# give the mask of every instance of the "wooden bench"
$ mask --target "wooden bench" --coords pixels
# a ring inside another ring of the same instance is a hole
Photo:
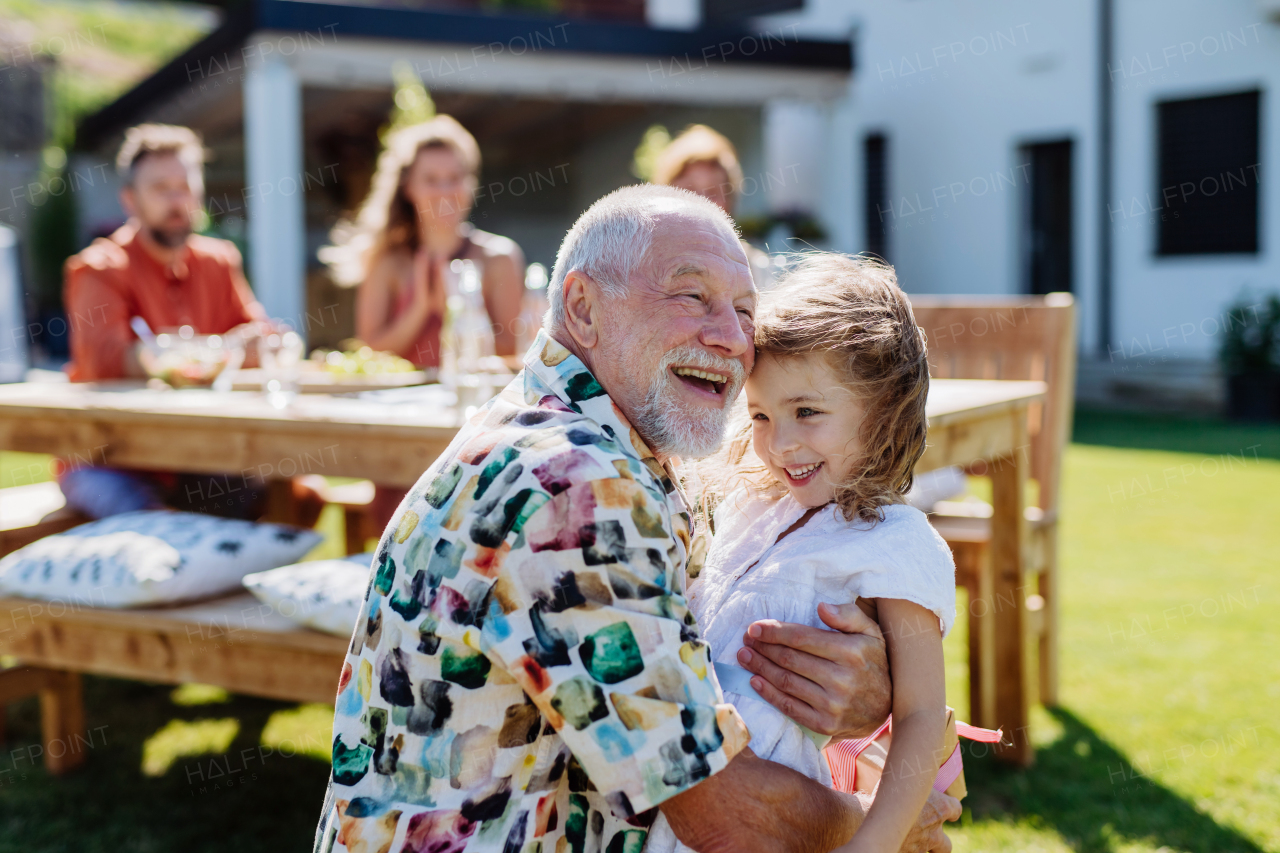
[[[86,755],[80,741],[93,742],[86,733],[79,674],[87,673],[172,684],[196,682],[215,685],[237,693],[296,702],[333,702],[348,640],[301,627],[244,591],[227,597],[184,606],[125,610],[102,609],[83,601],[39,601],[0,597],[0,655],[16,656],[23,665],[0,671],[0,706],[35,693],[40,694],[43,754],[49,773],[62,773],[82,763]]]

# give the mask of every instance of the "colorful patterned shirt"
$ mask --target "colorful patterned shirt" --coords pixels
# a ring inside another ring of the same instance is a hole
[[[698,629],[681,593],[681,575],[690,547],[691,518],[669,472],[661,465],[581,361],[543,333],[525,357],[525,368],[505,390],[477,413],[404,499],[380,544],[340,682],[336,705],[330,792],[316,838],[317,851],[564,853],[640,853],[659,804],[722,769],[750,739],[742,720],[723,698]]]

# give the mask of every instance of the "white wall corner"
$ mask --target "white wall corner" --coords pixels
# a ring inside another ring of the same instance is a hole
[[[853,254],[862,248],[858,228],[859,224],[858,201],[863,195],[862,179],[858,167],[860,153],[856,143],[856,121],[852,105],[847,99],[823,105],[823,147],[820,171],[818,219],[827,232],[827,249]]]
[[[30,364],[26,338],[22,333],[26,326],[23,302],[23,292],[18,253],[19,241],[17,231],[0,223],[0,329],[4,329],[6,333],[0,343],[0,383],[20,382]]]
[[[651,27],[660,29],[683,30],[695,30],[702,23],[701,0],[646,0],[646,22]]]
[[[246,189],[249,246],[248,277],[256,295],[271,317],[285,320],[302,332],[306,301],[305,207],[301,176],[303,169],[301,86],[296,72],[284,59],[274,58],[249,71],[244,84],[244,116]]]
[[[776,214],[801,213],[815,215],[819,213],[828,115],[822,106],[803,102],[776,100],[768,103],[763,111],[764,151],[766,171],[765,188],[770,210]]]

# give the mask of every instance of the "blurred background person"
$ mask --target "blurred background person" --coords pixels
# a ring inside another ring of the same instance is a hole
[[[64,271],[64,301],[68,315],[92,319],[72,325],[70,337],[71,360],[66,369],[73,382],[146,376],[138,357],[139,339],[131,327],[131,318],[140,317],[154,332],[190,325],[197,334],[225,334],[233,330],[245,337],[255,337],[269,329],[265,311],[254,298],[244,277],[240,252],[230,241],[194,234],[193,222],[202,205],[204,153],[200,139],[190,128],[149,123],[128,129],[116,163],[124,184],[118,196],[127,218],[125,225],[66,260]]]
[[[428,120],[391,132],[380,155],[370,191],[353,224],[334,228],[334,243],[321,253],[339,284],[357,283],[356,336],[374,350],[393,352],[422,368],[441,367],[441,342],[453,260],[473,261],[479,275],[484,305],[494,333],[494,354],[512,360],[517,357],[516,319],[521,315],[525,291],[523,254],[515,241],[477,229],[468,220],[475,198],[481,162],[480,148],[472,135],[449,115],[438,115]],[[387,523],[406,491],[378,485],[370,509],[372,525],[380,530]]]
[[[706,125],[696,124],[688,127],[659,153],[654,164],[651,182],[686,189],[706,197],[733,217],[743,181],[743,173],[735,148],[727,138]],[[744,240],[742,244],[749,260],[757,289],[766,290],[773,282],[772,264],[769,255]]]
[[[321,257],[332,265],[338,283],[359,285],[356,302],[356,336],[374,350],[393,352],[423,368],[439,367],[451,261],[472,260],[479,273],[484,304],[493,327],[495,355],[510,357],[517,356],[514,322],[521,312],[524,289],[524,257],[515,241],[477,229],[468,220],[473,205],[482,158],[475,138],[450,116],[439,115],[427,121],[395,131],[387,139],[377,165],[371,189],[353,224],[334,229],[335,246],[326,249]]]
[[[233,334],[250,343],[275,330],[261,305],[255,300],[244,275],[240,253],[232,242],[194,233],[194,218],[202,211],[204,150],[199,136],[187,127],[146,123],[128,130],[115,165],[124,181],[118,198],[128,218],[123,226],[69,258],[64,265],[64,302],[68,316],[86,319],[69,325],[71,360],[66,369],[72,382],[108,380],[146,376],[139,359],[140,341],[130,322],[140,317],[153,332],[187,326],[197,334]],[[170,508],[241,518],[259,518],[266,508],[266,484],[245,477],[242,483],[195,473],[139,471],[58,463],[58,482],[70,508],[95,518],[144,509]],[[312,525],[324,506],[314,485],[295,478],[292,489],[302,523]]]

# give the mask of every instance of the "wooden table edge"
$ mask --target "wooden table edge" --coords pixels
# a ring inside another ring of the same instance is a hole
[[[388,423],[345,419],[270,417],[247,415],[120,409],[103,407],[78,409],[72,407],[9,404],[0,399],[0,420],[61,420],[88,423],[128,423],[139,422],[197,428],[224,428],[233,423],[244,429],[260,431],[293,432],[323,431],[329,433],[341,431],[357,434],[375,431],[388,438],[428,439],[437,437],[450,439],[458,432],[458,427],[438,423],[422,424],[399,422]]]
[[[1036,402],[1042,402],[1047,393],[1047,385],[1042,382],[1023,381],[1019,380],[1017,384],[1034,385],[1040,386],[1038,390],[1023,393],[979,406],[966,408],[961,410],[945,412],[927,417],[929,428],[950,426],[952,423],[978,419],[1012,409],[1025,408]],[[985,381],[1005,381],[1003,380],[981,380]]]

